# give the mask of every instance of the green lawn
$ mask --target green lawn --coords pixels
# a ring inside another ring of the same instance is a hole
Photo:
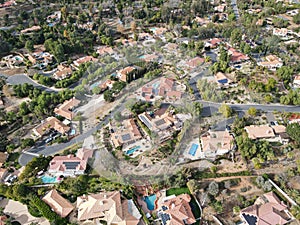
[[[167,196],[173,195],[173,194],[177,196],[177,195],[184,194],[184,193],[191,194],[188,188],[187,187],[184,187],[180,188],[172,188],[167,190],[166,193]]]

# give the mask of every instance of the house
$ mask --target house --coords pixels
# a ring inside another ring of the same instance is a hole
[[[63,65],[59,65],[57,69],[59,69],[53,74],[53,78],[57,80],[62,80],[67,78],[71,76],[72,72],[72,71],[71,67]]]
[[[158,56],[154,54],[148,54],[144,55],[143,54],[140,58],[139,56],[140,59],[146,62],[150,62],[157,61],[159,57],[160,56]]]
[[[51,129],[53,129],[57,131],[62,134],[66,134],[70,129],[70,127],[62,123],[61,121],[54,117],[49,117],[43,121],[42,122],[40,125],[36,126],[33,130],[33,134],[38,137],[41,137],[45,134]]]
[[[152,35],[148,33],[142,32],[143,33],[139,33],[138,36],[139,41],[148,40],[154,37]]]
[[[5,168],[0,168],[0,182],[4,182],[4,180],[8,174],[8,170]]]
[[[9,155],[8,153],[4,152],[0,152],[0,166],[1,168],[6,161]]]
[[[126,200],[128,199],[123,200],[119,191],[112,192],[103,192],[96,194],[84,195],[77,198],[77,203],[76,208],[78,212],[77,215],[77,219],[80,221],[92,220],[96,219],[100,219],[106,222],[106,224],[123,225],[127,224],[130,225],[136,225],[139,223],[141,216],[137,208],[132,200]]]
[[[93,150],[84,148],[82,148],[77,151],[76,156],[72,155],[62,156],[56,156],[50,161],[49,166],[48,172],[53,175],[56,176],[70,176],[81,175],[85,172],[89,158],[92,158],[93,154]]]
[[[214,6],[214,11],[217,12],[222,13],[226,11],[227,7],[227,5],[226,4],[222,4],[220,5],[219,5],[215,7]]]
[[[222,155],[227,153],[234,148],[234,137],[227,131],[209,131],[209,132],[201,136],[200,140],[201,150],[203,153],[205,157],[215,157],[218,155]]]
[[[118,71],[117,72],[117,73],[116,77],[120,80],[124,82],[127,82],[127,74],[128,74],[134,70],[135,70],[135,68],[131,66],[127,66],[129,67],[126,67]]]
[[[101,46],[97,49],[97,53],[101,56],[106,54],[110,55],[114,54],[114,49],[113,51],[112,47],[105,46]]]
[[[208,24],[209,23],[211,22],[207,19],[199,17],[195,17],[193,20],[193,22],[197,23],[199,25],[203,26]]]
[[[163,142],[171,138],[174,131],[179,130],[182,128],[183,123],[175,116],[177,115],[172,115],[172,113],[168,111],[168,107],[164,106],[165,107],[162,107],[158,110],[153,113],[154,112],[144,112],[138,115],[138,117],[142,123],[144,123],[149,130],[156,133],[158,135],[160,143],[161,142]]]
[[[289,213],[288,208],[275,194],[274,192],[269,192],[260,197],[256,200],[254,204],[240,211],[240,217],[244,223],[244,224],[249,225],[282,225],[290,223],[293,219],[292,215]]]
[[[4,57],[3,57],[1,61],[1,63],[2,63],[8,67],[11,68],[19,68],[17,67],[24,63],[24,58],[22,56],[18,55],[9,55]]]
[[[99,86],[100,87],[102,92],[108,89],[110,89],[114,86],[112,85],[117,81],[115,81],[108,79],[106,81]]]
[[[182,92],[178,90],[175,80],[168,78],[162,77],[158,79],[143,86],[141,90],[141,99],[148,101],[153,101],[160,98],[173,99],[178,100],[176,99],[181,99],[181,98],[183,94]]]
[[[222,42],[222,40],[217,38],[214,38],[210,40],[205,43],[205,45],[206,49],[208,47],[212,49],[217,48]]]
[[[74,97],[68,100],[67,100],[57,108],[54,109],[54,112],[58,115],[63,117],[69,120],[71,120],[73,119],[75,115],[74,112],[71,111],[80,104],[80,100],[78,100]]]
[[[82,64],[89,62],[94,62],[98,60],[92,56],[84,56],[86,57],[82,57],[74,61],[73,62],[73,63],[77,68]]]
[[[39,26],[32,26],[32,27],[24,29],[20,31],[22,34],[29,33],[41,30],[41,27]]]
[[[271,70],[277,70],[275,69],[279,68],[283,66],[282,60],[278,57],[274,55],[269,55],[266,57],[266,61],[258,62],[258,65],[261,66],[266,67]]]
[[[0,8],[11,7],[9,6],[17,5],[17,3],[13,0],[9,0],[11,1],[7,1],[2,4],[0,4]]]
[[[186,63],[188,67],[193,68],[195,68],[203,64],[205,61],[203,58],[199,57],[196,57],[190,60]]]
[[[275,135],[279,138],[280,143],[284,144],[288,144],[289,140],[290,142],[290,138],[289,136],[286,132],[286,127],[283,125],[274,125],[276,126],[271,126],[274,131]]]
[[[123,146],[124,145],[128,145],[133,143],[142,138],[142,136],[140,132],[138,127],[135,122],[134,119],[129,119],[124,121],[123,122],[123,127],[121,128],[116,128],[114,132],[111,135],[111,139],[115,147]]]
[[[38,67],[39,69],[43,69],[47,67],[48,65],[49,64],[53,62],[53,55],[50,54],[50,53],[42,51],[35,51],[35,52],[31,54],[27,54],[28,59],[32,64],[34,67]]]
[[[73,211],[74,207],[69,201],[64,198],[54,189],[50,191],[41,199],[46,203],[46,204],[50,206],[53,211],[63,218],[67,217],[72,211]]]
[[[162,225],[190,225],[195,223],[196,221],[191,208],[190,203],[191,199],[190,195],[186,194],[182,194],[177,196],[174,195],[164,198],[158,208],[157,216],[161,219],[162,223]]]
[[[231,63],[236,64],[234,63],[239,63],[244,62],[250,59],[249,58],[247,55],[246,55],[242,53],[231,47],[228,50],[229,56],[230,54],[230,59]]]
[[[268,139],[270,141],[275,138],[275,134],[273,130],[270,126],[266,125],[249,125],[251,126],[247,126],[244,128],[248,134],[248,136],[249,138],[254,140],[261,139]]]
[[[296,88],[300,88],[300,75],[298,75],[294,77],[293,86]]]
[[[282,37],[286,37],[288,33],[288,29],[286,28],[273,28],[273,35],[279,36]]]
[[[162,36],[166,31],[167,33],[167,29],[162,27],[157,28],[159,27],[154,27],[149,29],[153,32],[153,34],[157,36]]]
[[[227,86],[231,83],[233,82],[225,75],[225,74],[221,72],[217,72],[214,76],[215,80],[218,84],[220,86]]]
[[[298,114],[293,114],[288,118],[289,124],[294,123],[299,123],[300,125],[300,115]]]
[[[262,19],[258,19],[256,23],[257,26],[263,26],[264,24],[264,20]]]

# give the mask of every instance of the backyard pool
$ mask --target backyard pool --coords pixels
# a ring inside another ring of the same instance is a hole
[[[134,147],[126,151],[126,155],[130,155],[134,153],[136,150],[140,149],[140,146],[135,146],[137,147]]]
[[[45,175],[41,177],[43,183],[57,183],[58,181],[56,177],[48,176],[49,175]]]
[[[196,153],[199,146],[198,145],[198,144],[193,143],[189,151],[189,154],[193,156],[195,156]]]
[[[151,211],[155,209],[155,205],[156,195],[155,194],[148,196],[144,197],[144,201],[146,202],[147,206],[147,208]]]

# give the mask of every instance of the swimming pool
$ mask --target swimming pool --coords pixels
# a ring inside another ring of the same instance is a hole
[[[49,175],[45,175],[41,177],[43,183],[57,183],[58,181],[56,177],[48,176]]]
[[[75,135],[76,134],[76,130],[74,129],[73,128],[70,132],[70,135]]]
[[[91,85],[89,89],[92,90],[96,87],[98,87],[101,83],[103,81],[99,81]]]
[[[126,151],[126,155],[130,155],[134,153],[136,150],[140,149],[140,146],[136,146],[136,147],[130,149]]]
[[[152,211],[153,210],[155,209],[155,205],[156,195],[154,194],[149,196],[144,197],[144,201],[146,202],[147,206],[148,209]]]
[[[197,150],[199,146],[198,144],[193,143],[189,151],[189,154],[193,156],[195,156]]]

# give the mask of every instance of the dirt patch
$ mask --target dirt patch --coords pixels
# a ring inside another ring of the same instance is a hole
[[[18,74],[24,74],[25,72],[25,67],[20,67],[22,68],[16,68],[2,69],[0,70],[0,74],[2,74],[6,76],[12,76]]]

